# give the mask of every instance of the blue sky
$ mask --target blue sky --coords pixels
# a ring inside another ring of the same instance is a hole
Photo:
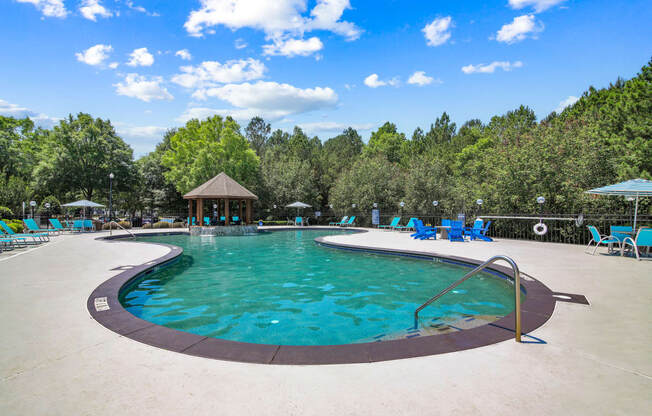
[[[252,115],[261,115],[278,128],[290,131],[295,124],[324,140],[353,125],[365,138],[384,121],[392,121],[409,136],[418,125],[425,129],[445,110],[458,125],[474,117],[484,121],[524,104],[533,108],[539,118],[579,97],[589,86],[602,87],[619,77],[630,78],[652,57],[652,2],[639,0],[525,0],[449,1],[397,0],[379,1],[343,0],[202,0],[167,2],[144,0],[0,0],[0,115],[28,116],[49,127],[59,118],[82,111],[111,120],[138,156],[152,150],[166,128],[182,125],[188,118],[231,113],[244,126]]]

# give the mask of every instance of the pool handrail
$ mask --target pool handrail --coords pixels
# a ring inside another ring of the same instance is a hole
[[[451,291],[465,281],[469,279],[489,266],[498,261],[502,260],[508,263],[513,271],[514,285],[515,289],[514,293],[515,299],[515,308],[514,312],[515,316],[515,342],[521,342],[521,302],[520,297],[521,293],[520,286],[520,271],[514,260],[507,256],[503,255],[498,255],[489,259],[475,268],[464,276],[431,298],[416,309],[414,315],[415,329],[418,328],[418,316],[420,311],[435,301]]]

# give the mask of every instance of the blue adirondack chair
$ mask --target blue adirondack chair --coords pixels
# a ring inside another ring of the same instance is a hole
[[[465,241],[464,234],[464,230],[462,221],[450,221],[450,229],[448,233],[448,237],[450,241],[458,241],[463,242]]]
[[[464,235],[469,236],[472,241],[478,239],[489,242],[494,241],[490,237],[486,236],[486,232],[487,232],[492,221],[488,221],[486,225],[484,225],[483,220],[479,219],[474,222],[474,226],[471,228],[469,227],[465,228]]]
[[[436,231],[433,227],[429,227],[425,226],[421,220],[417,220],[414,222],[416,231],[414,234],[410,234],[412,238],[422,240],[426,240],[432,238],[436,240]]]

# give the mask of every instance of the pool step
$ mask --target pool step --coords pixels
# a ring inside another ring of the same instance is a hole
[[[502,318],[502,316],[486,315],[466,315],[466,314],[452,319],[434,318],[426,319],[421,320],[418,328],[410,327],[402,330],[387,334],[380,334],[368,339],[363,342],[377,342],[402,339],[408,339],[422,336],[439,335],[473,328],[494,322]]]

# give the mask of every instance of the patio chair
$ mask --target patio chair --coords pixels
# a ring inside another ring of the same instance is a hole
[[[633,239],[629,236],[624,239],[623,244],[621,248],[621,255],[625,249],[629,245],[634,252],[638,261],[640,261],[639,249],[646,247],[646,255],[650,255],[650,249],[652,246],[652,228],[641,228],[638,232],[635,239]]]
[[[0,220],[0,227],[3,233],[9,236],[8,238],[12,238],[16,239],[20,238],[26,240],[31,239],[31,243],[38,244],[44,242],[49,241],[49,233],[33,233],[27,234],[14,232],[12,228],[7,225],[4,221]]]
[[[241,220],[240,220],[239,216],[233,216],[231,219],[231,225],[239,225],[241,224]]]
[[[630,237],[633,230],[634,229],[630,226],[610,226],[610,235],[611,235],[618,239],[621,243],[622,244],[625,238]]]
[[[418,219],[419,218],[412,217],[405,226],[398,225],[393,228],[394,230],[405,231],[414,230],[415,228],[415,223]]]
[[[84,219],[83,222],[83,229],[91,232],[95,231],[93,221],[89,219]]]
[[[617,244],[622,254],[622,244],[620,240],[616,237],[612,235],[606,236],[601,236],[598,230],[595,226],[587,226],[591,234],[592,238],[585,249],[585,253],[587,253],[592,243],[596,244],[591,254],[594,256],[597,249],[600,244],[604,244],[608,245],[608,250],[610,254],[614,251],[612,245]]]
[[[42,229],[38,226],[34,220],[35,219],[24,219],[23,222],[31,234],[32,233],[34,232],[39,233],[49,233],[47,234],[54,233],[58,234],[61,232],[55,229],[54,230],[50,229]]]
[[[442,219],[442,223],[441,225],[445,227],[450,227],[451,225],[451,220],[449,219]]]
[[[479,239],[483,241],[491,242],[494,240],[486,235],[486,231],[487,232],[492,221],[488,221],[486,225],[483,225],[483,220],[479,219],[474,222],[474,226],[471,228],[466,228],[464,232],[464,236],[469,236],[472,241]]]
[[[192,225],[195,226],[196,224],[196,218],[194,217],[192,217]],[[188,221],[187,219],[187,223],[188,225]]]
[[[339,222],[331,222],[330,221],[329,226],[340,226],[347,222],[349,217],[348,216],[344,216]]]
[[[450,221],[450,230],[448,231],[448,235],[449,241],[456,241],[463,242],[465,241],[464,234],[464,230],[462,221]]]
[[[422,240],[426,240],[432,238],[436,240],[436,230],[432,227],[428,227],[424,225],[422,221],[417,219],[414,223],[416,231],[414,234],[410,234],[412,238]]]
[[[78,232],[82,232],[84,228],[84,225],[83,220],[74,220],[72,226],[71,230],[74,231]]]
[[[295,217],[294,224],[296,226],[303,226],[303,221],[302,217]]]
[[[356,225],[354,224],[356,217],[357,216],[351,216],[347,222],[340,225],[344,227],[352,226]]]
[[[71,227],[68,226],[64,227],[60,221],[58,221],[60,220],[55,218],[51,218],[50,217],[49,222],[53,227],[55,229],[61,232],[67,231],[71,231]]]
[[[401,217],[394,217],[389,225],[379,225],[379,228],[383,229],[390,228],[388,229],[393,229],[398,226],[400,221]]]
[[[205,226],[209,226],[211,225],[211,221],[209,217],[204,217],[204,224]]]

